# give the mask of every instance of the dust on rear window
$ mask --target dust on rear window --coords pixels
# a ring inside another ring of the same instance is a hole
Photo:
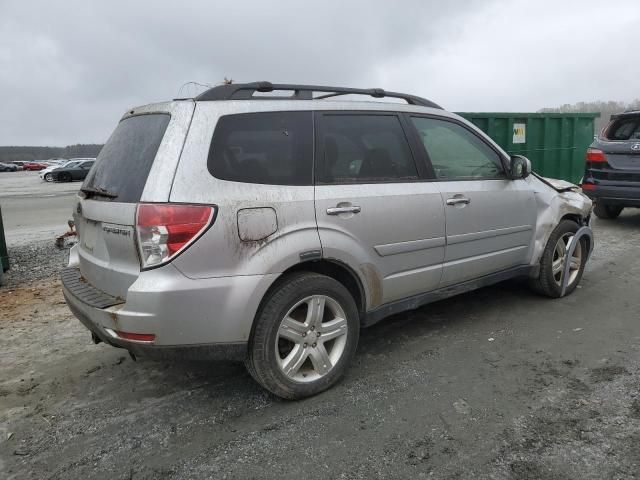
[[[112,200],[116,202],[133,203],[139,202],[149,173],[170,119],[170,114],[146,114],[129,117],[121,121],[99,154],[95,164],[84,183],[83,188],[94,189],[100,191],[106,191],[116,195]]]

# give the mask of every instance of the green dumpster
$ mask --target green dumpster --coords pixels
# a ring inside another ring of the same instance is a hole
[[[586,150],[593,140],[595,118],[599,117],[600,113],[486,113],[464,112],[458,114],[470,121],[486,133],[508,153],[524,155],[531,160],[534,172],[546,177],[562,179],[578,184],[583,176]]]
[[[0,279],[3,272],[9,269],[9,260],[6,242],[4,232],[1,207],[0,208]]]

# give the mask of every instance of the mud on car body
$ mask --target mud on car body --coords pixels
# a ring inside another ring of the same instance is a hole
[[[203,358],[244,359],[249,372],[264,387],[283,398],[299,398],[317,393],[337,383],[354,355],[360,329],[399,311],[413,309],[438,299],[514,277],[528,277],[536,290],[553,298],[571,293],[580,280],[593,243],[588,225],[592,202],[572,184],[557,184],[531,174],[527,158],[508,155],[472,124],[425,99],[391,91],[260,83],[217,86],[196,98],[132,108],[125,114],[83,183],[74,214],[79,237],[63,276],[63,292],[71,309],[96,340],[127,349],[135,355],[173,355]],[[403,99],[406,104],[369,101],[338,101],[343,94]],[[264,95],[279,90],[289,91],[289,97]]]

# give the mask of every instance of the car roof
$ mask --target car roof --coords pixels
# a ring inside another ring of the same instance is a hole
[[[611,115],[611,120],[613,120],[619,118],[629,117],[640,116],[640,110],[631,110],[627,111],[616,114]]]

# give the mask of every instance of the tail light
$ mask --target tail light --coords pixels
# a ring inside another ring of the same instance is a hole
[[[587,162],[598,163],[603,163],[607,161],[603,151],[598,149],[592,148],[588,148],[587,151],[586,156],[586,160]]]
[[[215,219],[216,207],[204,205],[164,204],[138,204],[136,227],[142,269],[158,266],[167,263],[184,250],[208,229]]]
[[[596,185],[592,183],[582,183],[581,186],[582,190],[586,190],[589,191],[594,190],[596,189]]]

